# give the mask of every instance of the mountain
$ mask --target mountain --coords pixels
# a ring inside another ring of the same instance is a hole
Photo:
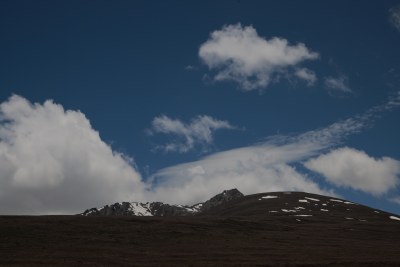
[[[290,217],[299,222],[305,219],[311,220],[316,217],[320,220],[328,220],[332,221],[341,220],[353,220],[361,222],[387,220],[400,221],[400,216],[375,209],[356,203],[351,202],[344,199],[301,192],[281,192],[263,193],[244,196],[241,192],[236,189],[222,191],[223,192],[202,203],[199,203],[191,206],[187,205],[172,205],[159,202],[144,203],[136,202],[124,202],[107,205],[99,209],[93,208],[85,210],[81,215],[86,216],[161,216],[165,217],[174,216],[243,216],[250,217],[281,216]]]
[[[205,211],[204,215],[222,216],[271,217],[289,217],[299,221],[305,220],[332,221],[336,221],[351,220],[360,222],[383,221],[400,221],[400,216],[395,214],[390,213],[339,198],[308,193],[300,192],[273,192],[271,193],[264,193],[249,195],[239,199],[235,199],[222,205],[217,206],[212,209]]]
[[[187,216],[205,212],[216,207],[227,203],[230,201],[244,197],[244,195],[236,189],[232,189],[230,190],[226,190],[203,203],[199,203],[191,206],[187,205],[172,205],[160,202],[143,203],[139,202],[122,202],[104,206],[98,209],[96,208],[87,209],[80,215],[87,216],[109,215],[130,216]]]
[[[372,208],[340,198],[300,192],[274,192],[249,195],[245,196],[235,189],[223,192],[202,203],[194,205],[171,205],[159,202],[144,203],[132,202],[124,202],[87,210],[78,216],[0,216],[0,266],[178,266],[308,266],[314,267],[319,266],[363,266],[371,267],[400,266],[400,216]]]

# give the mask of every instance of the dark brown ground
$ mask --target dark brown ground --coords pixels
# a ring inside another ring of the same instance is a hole
[[[268,214],[265,209],[269,207],[276,210],[277,200],[260,200],[258,195],[233,205],[244,207],[242,212],[226,212],[234,206],[229,207],[219,215],[187,217],[94,217],[72,216],[0,216],[0,266],[80,266],[84,265],[97,266],[240,266],[400,266],[400,221],[390,220],[385,212],[377,213],[366,207],[353,205],[351,210],[344,209],[355,218],[363,219],[344,220],[340,205],[335,212],[322,212],[307,210],[313,217],[295,217],[285,213]],[[251,206],[254,210],[253,215],[232,215],[249,210]],[[292,196],[294,203],[283,201],[289,206],[298,202],[297,195]],[[313,202],[306,208],[317,207]]]

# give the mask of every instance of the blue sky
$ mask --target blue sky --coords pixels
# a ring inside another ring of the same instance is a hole
[[[197,2],[159,1],[17,1],[0,1],[0,200],[3,204],[0,213],[37,214],[71,213],[115,201],[130,200],[146,201],[155,199],[175,203],[192,203],[203,200],[224,189],[235,187],[247,194],[265,191],[297,190],[336,195],[384,210],[400,213],[400,128],[399,124],[400,112],[400,1],[202,1]]]

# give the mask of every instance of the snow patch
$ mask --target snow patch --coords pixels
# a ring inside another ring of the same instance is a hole
[[[393,220],[396,220],[400,221],[400,218],[395,216],[390,216],[389,218]]]
[[[98,210],[94,208],[94,209],[89,210],[86,214],[86,216],[90,215],[90,214],[98,212]]]
[[[261,199],[274,199],[279,197],[277,196],[272,195],[269,195],[261,197]]]
[[[316,201],[318,202],[321,200],[314,198],[306,197],[304,198],[312,201]]]
[[[330,201],[343,203],[343,201],[338,199],[330,199]]]
[[[299,199],[298,202],[305,203],[309,203],[308,200],[304,199]]]
[[[153,216],[150,211],[150,203],[144,203],[146,204],[135,202],[131,202],[130,205],[129,210],[133,212],[135,214],[133,215],[142,216]]]
[[[296,212],[298,211],[294,210],[280,209],[284,212]]]
[[[180,205],[176,205],[179,207],[183,207],[187,212],[191,213],[195,213],[199,212],[201,208],[203,205],[203,203],[200,203],[196,204],[190,207]]]
[[[299,215],[294,215],[292,216],[303,217],[310,217],[314,215],[301,214],[297,214]]]
[[[324,209],[320,209],[320,210],[326,212],[330,210]]]

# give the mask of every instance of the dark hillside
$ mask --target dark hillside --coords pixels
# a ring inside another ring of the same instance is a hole
[[[400,222],[397,216],[339,199],[312,194],[279,192],[245,196],[216,206],[194,216],[4,216],[0,216],[0,265],[5,266],[400,266]]]

